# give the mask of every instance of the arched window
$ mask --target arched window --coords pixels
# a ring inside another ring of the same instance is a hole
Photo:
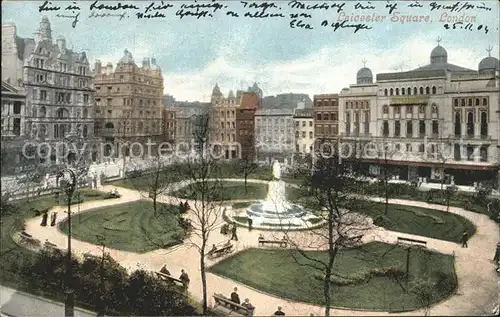
[[[399,88],[396,88],[395,90],[395,94],[398,95],[399,95]]]
[[[427,95],[430,94],[430,88],[428,87],[426,87],[425,91]]]
[[[351,123],[350,113],[348,112],[345,113],[346,129],[346,134],[349,135],[350,133],[350,121]]]
[[[114,128],[114,124],[111,122],[109,122],[105,124],[105,128],[108,129],[112,129]]]
[[[411,89],[409,86],[407,89],[407,95],[411,95]]]
[[[456,112],[455,113],[455,136],[460,136],[461,134],[461,116],[459,111],[458,111]]]
[[[436,114],[437,116],[438,112],[438,108],[437,105],[433,104],[432,107],[432,114]]]
[[[384,121],[383,124],[383,129],[382,127],[383,131],[382,132],[383,136],[387,137],[389,134],[389,125],[388,121]]]
[[[420,87],[420,94],[423,95],[424,93],[424,88],[422,87]]]
[[[401,94],[404,95],[405,95],[405,88],[401,88]]]
[[[32,117],[35,118],[37,117],[37,109],[35,105],[32,109]]]
[[[55,138],[59,138],[59,125],[55,124],[54,127],[53,131],[54,137]]]
[[[483,98],[483,106],[487,106],[488,104],[487,98]]]
[[[83,111],[83,116],[81,117],[86,118],[88,117],[88,109],[84,108]]]
[[[387,96],[388,96],[388,89],[384,89],[384,95]]]
[[[40,108],[39,117],[41,118],[45,118],[46,116],[46,110],[45,106],[41,106]]]
[[[356,135],[359,134],[360,131],[359,126],[359,112],[355,112],[354,115],[354,132]]]
[[[436,94],[437,92],[437,90],[435,86],[432,86],[432,94]]]
[[[481,116],[480,129],[481,137],[487,137],[488,133],[488,128],[487,113],[488,112],[485,111],[481,112]]]
[[[471,137],[474,136],[474,117],[473,112],[468,112],[467,115],[467,135]]]
[[[388,114],[389,112],[389,107],[386,105],[384,105],[383,108],[383,114]]]
[[[418,93],[417,87],[414,87],[413,94],[415,95],[419,94]]]
[[[69,118],[69,113],[67,109],[63,108],[59,108],[56,112],[56,116],[58,119]]]
[[[393,96],[394,95],[394,91],[392,87],[390,90],[390,96]]]
[[[43,138],[42,139],[46,137],[47,135],[47,129],[45,125],[43,124],[39,126],[39,138]]]
[[[425,114],[425,106],[421,105],[420,107],[419,105],[419,113],[424,114]]]

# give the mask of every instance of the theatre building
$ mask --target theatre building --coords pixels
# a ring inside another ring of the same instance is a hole
[[[431,51],[430,64],[410,71],[377,74],[375,83],[370,79],[371,71],[365,67],[358,72],[357,84],[343,89],[339,96],[339,111],[340,133],[342,141],[360,144],[372,143],[376,145],[377,150],[359,152],[368,174],[375,175],[381,174],[381,168],[390,169],[395,178],[406,180],[420,180],[431,182],[440,182],[444,179],[448,183],[452,182],[458,185],[472,185],[477,182],[492,181],[498,183],[499,149],[499,60],[489,55],[480,61],[477,70],[465,68],[449,63],[447,52],[440,44]],[[390,145],[384,152],[382,144]]]

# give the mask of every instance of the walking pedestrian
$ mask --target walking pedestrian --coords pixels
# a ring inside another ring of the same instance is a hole
[[[468,248],[468,235],[467,231],[464,231],[462,237],[462,247]]]
[[[184,287],[185,288],[187,289],[189,285],[190,281],[188,274],[186,273],[184,269],[181,269],[181,274],[179,278],[182,282]]]
[[[231,229],[231,233],[232,231],[231,239],[229,240],[233,240],[238,241],[237,232],[237,228],[235,224],[234,223]]]
[[[252,218],[248,217],[248,230],[251,231],[252,231],[252,228],[253,222]]]
[[[51,215],[51,221],[50,226],[54,227],[56,223],[56,212],[53,212]]]
[[[40,225],[42,226],[46,226],[47,224],[48,213],[46,212],[44,212],[42,216],[42,220]]]
[[[493,261],[496,263],[498,263],[500,260],[500,241],[498,244],[497,242],[496,250]]]

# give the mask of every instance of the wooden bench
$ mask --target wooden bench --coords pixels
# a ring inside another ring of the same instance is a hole
[[[423,247],[427,247],[427,242],[423,240],[419,240],[408,238],[401,237],[397,237],[397,242],[400,243],[413,245],[417,245]]]
[[[249,310],[245,307],[239,304],[232,302],[230,298],[228,298],[222,294],[217,294],[216,292],[213,296],[215,303],[214,308],[215,310],[218,306],[222,306],[228,310],[229,310],[230,315],[233,315],[233,311],[234,312],[243,316],[246,316],[250,314]]]
[[[44,247],[50,250],[54,250],[58,249],[56,244],[49,242],[51,241],[47,241],[44,243]]]
[[[281,247],[287,248],[288,242],[287,240],[272,240],[264,239],[260,239],[258,240],[259,246],[263,246],[266,244],[277,244]]]
[[[23,231],[20,234],[20,240],[23,244],[24,243],[34,246],[39,246],[41,245],[41,241],[32,237],[33,236]]]
[[[89,253],[84,253],[83,256],[85,260],[91,260],[100,261],[102,260],[101,257],[96,256]]]
[[[170,275],[165,274],[165,273],[155,271],[154,273],[155,273],[158,278],[162,280],[170,283],[173,282],[178,284],[182,286],[184,286],[184,284],[181,280],[174,277]]]
[[[233,250],[233,245],[231,244],[227,244],[229,245],[224,245],[219,247],[218,246],[216,250],[210,250],[207,255],[212,256],[210,257],[215,258],[225,255],[223,254],[228,254],[232,252]]]

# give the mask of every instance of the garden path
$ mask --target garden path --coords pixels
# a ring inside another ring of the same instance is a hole
[[[485,215],[466,211],[460,208],[450,207],[449,211],[469,219],[477,228],[476,233],[469,241],[469,248],[462,248],[455,243],[395,232],[377,228],[366,234],[363,241],[377,241],[395,243],[398,236],[427,240],[429,247],[443,253],[450,254],[454,253],[456,257],[456,269],[459,285],[455,295],[431,308],[430,315],[462,315],[491,313],[490,301],[498,293],[495,268],[491,259],[493,255],[499,235],[499,227]],[[158,271],[165,263],[174,276],[180,273],[180,269],[185,269],[189,274],[191,281],[189,289],[195,299],[201,300],[202,293],[198,251],[190,246],[190,242],[198,244],[200,240],[193,236],[185,244],[166,250],[157,250],[141,254],[115,250],[108,250],[113,258],[125,267],[132,270],[141,267],[145,269]],[[323,315],[324,308],[314,305],[286,300],[254,289],[234,281],[208,273],[207,278],[209,305],[213,304],[211,294],[218,292],[228,295],[236,285],[242,299],[249,298],[256,309],[256,315],[271,315],[281,305],[286,314],[307,316],[312,313],[317,316]],[[41,227],[39,217],[26,222],[26,232],[43,241],[47,239],[62,249],[67,248],[67,236],[55,227]],[[84,202],[79,206],[80,212],[92,209],[144,199],[144,195],[137,191],[119,187],[122,198],[100,201]],[[238,230],[239,241],[235,243],[235,250],[239,251],[249,247],[257,247],[257,240],[260,230]],[[72,248],[75,253],[89,252],[95,255],[100,255],[99,247],[76,239],[72,239]],[[395,315],[385,312],[381,312],[332,309],[331,315],[347,316],[378,315]],[[391,199],[389,203],[428,208],[445,211],[447,207],[414,201]],[[228,239],[216,230],[210,236],[207,248]],[[158,201],[169,203],[178,204],[180,199],[163,195]],[[65,220],[64,207],[55,207],[53,211],[59,211],[59,222]],[[422,315],[422,311],[412,311],[400,315]],[[114,186],[103,186],[102,191],[114,190]],[[212,265],[218,261],[209,261],[207,265]],[[177,188],[190,182],[182,182]],[[261,232],[269,236],[270,232]],[[196,202],[189,202],[191,206]]]

